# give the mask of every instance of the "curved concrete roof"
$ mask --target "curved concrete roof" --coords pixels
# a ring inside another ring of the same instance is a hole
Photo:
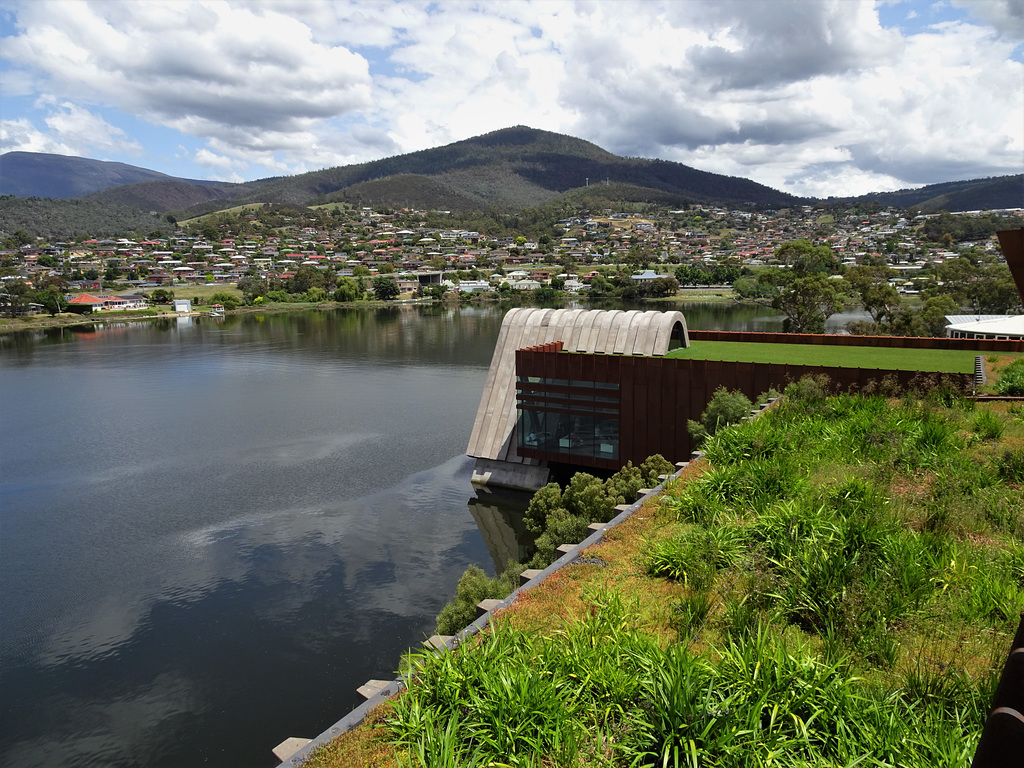
[[[682,312],[521,308],[514,308],[506,314],[500,330],[467,450],[469,456],[522,463],[537,463],[516,455],[515,425],[516,421],[515,350],[561,340],[565,350],[575,352],[659,356],[668,352],[673,330],[678,323],[681,327],[684,347],[689,345],[686,322]]]

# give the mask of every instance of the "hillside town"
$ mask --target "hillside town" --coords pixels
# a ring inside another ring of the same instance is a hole
[[[530,237],[510,231],[497,236],[459,227],[460,217],[446,212],[332,206],[277,211],[256,206],[185,222],[170,237],[140,236],[49,243],[8,241],[0,256],[6,314],[47,311],[43,303],[26,301],[16,306],[14,285],[58,290],[57,310],[85,312],[131,311],[187,294],[189,286],[214,284],[243,290],[243,302],[355,300],[368,289],[385,299],[557,289],[568,293],[607,292],[611,277],[638,289],[626,298],[667,296],[697,286],[733,287],[737,280],[775,268],[793,267],[785,245],[800,241],[831,255],[825,272],[838,276],[856,266],[882,267],[889,286],[902,296],[912,296],[942,283],[941,267],[965,255],[972,263],[997,265],[1003,260],[994,231],[1021,226],[1022,209],[913,216],[892,208],[838,212],[813,206],[777,211],[742,211],[695,204],[687,210],[578,212],[556,221],[544,234]],[[335,297],[333,287],[349,277],[358,290]],[[1017,308],[1011,303],[1004,307],[975,307],[997,315]],[[934,223],[944,218],[952,231],[936,236]],[[988,228],[969,225],[982,220]]]

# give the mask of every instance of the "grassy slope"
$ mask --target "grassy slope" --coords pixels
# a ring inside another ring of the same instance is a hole
[[[952,373],[969,373],[973,371],[976,353],[971,351],[905,349],[873,347],[846,347],[823,345],[777,344],[713,341],[692,341],[690,347],[673,351],[667,357],[729,361],[785,363],[799,365],[811,365]]]
[[[962,402],[946,408],[928,400],[846,396],[826,400],[807,387],[756,421],[719,433],[706,448],[708,457],[584,555],[601,560],[562,569],[498,617],[491,633],[451,654],[417,656],[418,682],[394,703],[379,708],[368,725],[318,752],[307,766],[451,765],[602,766],[668,764],[722,766],[779,765],[963,765],[971,759],[1024,597],[1024,504],[1024,414],[1018,405]]]

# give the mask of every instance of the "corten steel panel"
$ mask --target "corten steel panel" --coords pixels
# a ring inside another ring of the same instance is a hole
[[[1024,723],[1021,719],[1021,714],[1024,710],[1024,614],[1022,614],[996,689],[992,699],[990,711],[975,753],[971,768],[999,768],[1019,764],[1020,757],[1024,752]]]
[[[1022,301],[1024,303],[1024,227],[1013,230],[1007,230],[996,232],[1005,259]]]
[[[760,394],[767,391],[774,386],[776,389],[780,389],[774,382],[772,375],[773,364],[770,363],[766,365],[759,365],[754,367],[753,376],[754,389]]]
[[[676,461],[685,459],[685,454],[671,448],[677,442],[678,395],[680,388],[676,376],[668,374],[672,369],[672,365],[666,365],[667,361],[661,358],[660,374],[656,380],[659,390],[661,432],[661,440],[658,452],[671,461]]]
[[[905,387],[918,375],[913,372],[830,368],[818,366],[793,366],[765,363],[723,363],[719,361],[684,360],[606,355],[571,355],[537,351],[517,354],[520,375],[579,380],[619,382],[620,386],[620,457],[617,463],[601,459],[578,457],[571,462],[580,466],[616,468],[628,460],[638,464],[653,453],[660,453],[671,461],[685,460],[691,448],[686,419],[697,419],[719,386],[740,390],[752,399],[773,386],[780,391],[790,382],[808,374],[825,373],[839,386],[862,388],[872,379],[880,384],[887,376]],[[527,456],[568,463],[564,454],[523,453]]]
[[[747,396],[751,400],[755,399],[758,393],[754,392],[754,373],[755,367],[754,363],[748,362],[736,362],[735,374],[737,382],[742,382],[739,387]]]
[[[625,369],[622,364],[626,358],[618,358],[614,359],[614,373],[619,381],[620,389],[620,428],[619,441],[620,458],[623,464],[634,455],[636,413],[638,405],[635,399],[635,394],[632,379],[628,374],[631,369]]]
[[[620,457],[624,463],[635,455],[643,444],[641,435],[642,427],[641,420],[643,416],[644,404],[638,395],[634,376],[635,368],[633,364],[636,359],[631,357],[617,357],[616,362],[620,384],[620,407],[622,415],[620,422]],[[626,412],[627,403],[629,411]]]
[[[647,454],[662,453],[667,428],[662,400],[662,378],[667,375],[660,365],[661,361],[653,358],[642,358],[646,363],[639,368],[643,371],[643,378],[646,389],[646,397],[648,414],[647,427]]]

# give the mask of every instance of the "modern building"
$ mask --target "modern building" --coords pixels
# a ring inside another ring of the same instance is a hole
[[[501,327],[467,450],[477,461],[473,476],[474,482],[526,489],[538,489],[548,481],[551,456],[566,463],[617,470],[633,454],[624,450],[619,425],[625,420],[632,425],[634,394],[630,389],[626,411],[622,411],[619,373],[595,367],[597,357],[628,360],[657,359],[672,349],[689,345],[685,319],[681,312],[516,308],[508,312]],[[559,376],[533,375],[518,369],[523,364],[517,351],[551,345],[559,351],[575,352],[579,369]],[[633,445],[627,435],[626,447]]]

